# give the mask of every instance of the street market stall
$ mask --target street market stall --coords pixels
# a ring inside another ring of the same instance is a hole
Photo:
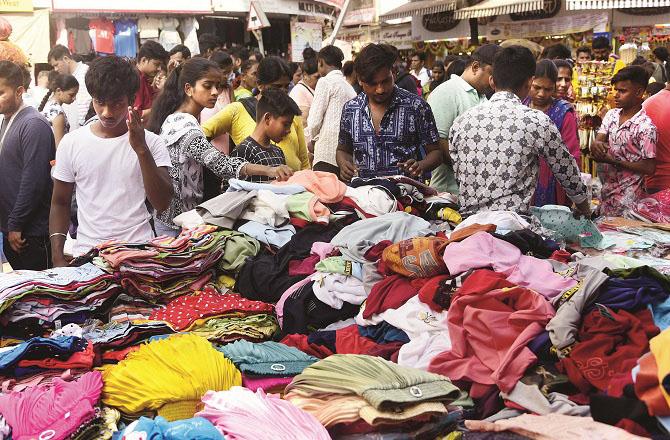
[[[306,170],[295,173],[286,183],[256,184],[231,179],[229,191],[174,219],[184,228],[177,238],[159,237],[147,243],[108,242],[75,259],[68,268],[0,274],[0,438],[78,438],[173,439],[358,438],[367,433],[386,433],[391,438],[479,438],[487,431],[509,431],[508,438],[636,438],[667,433],[663,427],[670,408],[663,397],[670,315],[670,215],[662,203],[667,194],[639,203],[631,214],[639,219],[574,219],[567,207],[549,206],[535,209],[531,218],[504,211],[482,212],[462,221],[452,197],[404,176],[340,182],[335,175]]]

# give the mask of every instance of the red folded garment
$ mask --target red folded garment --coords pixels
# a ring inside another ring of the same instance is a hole
[[[374,285],[366,301],[363,316],[364,319],[368,319],[374,315],[379,314],[389,309],[397,309],[418,293],[418,288],[414,287],[409,279],[400,275],[393,275],[385,278]]]
[[[151,320],[164,321],[170,323],[175,330],[180,331],[188,328],[198,319],[230,313],[257,314],[272,313],[275,306],[259,301],[249,300],[236,293],[221,294],[211,287],[206,287],[205,290],[182,296],[173,300],[164,308],[155,311],[150,315]]]
[[[88,341],[88,344],[83,351],[74,353],[66,360],[61,360],[53,358],[49,358],[36,360],[22,360],[18,362],[18,367],[38,367],[46,369],[62,370],[83,368],[88,369],[92,369],[94,364],[95,354],[92,341]]]
[[[291,334],[284,337],[280,342],[288,346],[294,347],[307,354],[318,358],[323,359],[334,354],[332,351],[325,346],[308,342],[308,335],[298,334]]]

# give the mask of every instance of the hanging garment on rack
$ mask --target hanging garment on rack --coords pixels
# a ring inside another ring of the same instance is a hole
[[[102,54],[111,54],[115,53],[114,44],[114,39],[115,27],[113,23],[105,18],[91,20],[89,23],[89,28],[95,32],[95,52]]]
[[[138,49],[137,39],[138,33],[138,26],[135,20],[128,19],[114,20],[115,32],[114,40],[115,52],[118,56],[132,58],[136,57]]]
[[[71,40],[68,45],[71,52],[78,54],[89,54],[92,50],[92,42],[89,33],[89,20],[82,17],[76,17],[74,18],[66,19],[66,27],[71,31],[70,34]]]
[[[143,42],[150,39],[153,40],[157,40],[159,36],[159,29],[161,25],[161,21],[159,18],[146,16],[138,19],[139,36],[142,41]]]
[[[192,17],[181,20],[180,29],[184,37],[184,45],[189,48],[192,56],[200,54],[199,44],[196,31],[199,29],[199,25],[198,20]]]
[[[57,31],[56,33],[57,37],[56,44],[59,44],[68,47],[68,30],[66,24],[65,19],[57,19],[55,24]]]
[[[174,47],[182,43],[182,41],[177,28],[179,26],[179,22],[176,18],[166,17],[161,20],[161,26],[160,24],[161,32],[159,38],[159,43],[168,51]]]

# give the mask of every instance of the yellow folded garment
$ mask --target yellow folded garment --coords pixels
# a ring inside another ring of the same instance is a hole
[[[220,391],[228,390],[232,386],[241,386],[241,375],[232,362],[227,359],[204,338],[190,334],[175,335],[141,346],[139,350],[130,353],[125,360],[116,365],[102,369],[104,382],[102,400],[104,404],[118,409],[123,413],[130,415],[149,410],[156,411],[168,404],[164,409],[168,416],[177,416],[182,419],[192,417],[197,408],[191,404],[193,413],[185,417],[183,406],[179,411],[175,411],[175,403],[180,402],[187,404],[200,401],[201,397],[209,390]]]

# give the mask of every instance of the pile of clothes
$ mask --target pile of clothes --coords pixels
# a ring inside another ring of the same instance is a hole
[[[546,205],[527,217],[505,211],[482,212],[462,220],[453,199],[406,177],[359,179],[346,186],[331,174],[301,170],[285,183],[257,184],[230,179],[228,191],[174,220],[185,228],[177,239],[160,237],[147,243],[107,243],[76,260],[77,267],[0,275],[0,440],[10,438],[153,438],[157,439],[360,438],[373,434],[393,438],[552,438],[634,438],[669,435],[668,379],[670,359],[670,227],[624,218],[574,219],[567,208]],[[75,393],[61,409],[54,403]]]
[[[107,269],[114,272],[123,288],[130,296],[142,298],[151,302],[164,302],[170,299],[201,288],[214,279],[217,267],[222,273],[234,274],[247,256],[255,255],[260,249],[257,241],[235,231],[219,231],[216,226],[205,225],[186,231],[176,238],[159,237],[147,243],[138,244],[113,242],[100,247],[98,252]]]
[[[51,327],[57,322],[81,322],[94,317],[104,315],[110,304],[122,291],[114,276],[90,263],[77,267],[56,268],[44,271],[15,271],[11,275],[0,278],[0,323],[8,330],[1,332],[3,336],[13,335],[22,337],[42,335],[45,321]]]

